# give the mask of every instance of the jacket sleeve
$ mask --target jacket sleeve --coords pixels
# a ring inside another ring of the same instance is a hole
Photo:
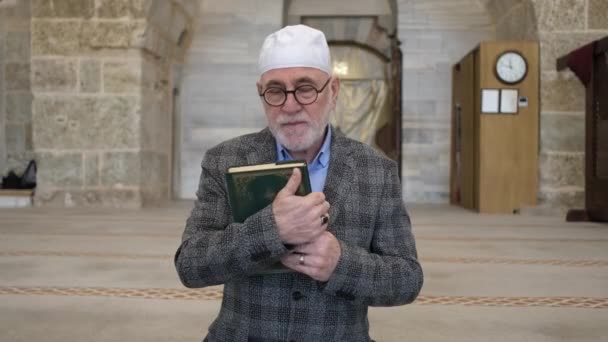
[[[375,306],[389,306],[407,304],[413,302],[419,293],[423,283],[423,274],[421,266],[418,261],[414,237],[411,231],[411,223],[403,203],[400,183],[397,172],[396,164],[391,163],[391,167],[387,168],[382,192],[381,201],[378,208],[370,250],[340,241],[342,253],[335,270],[328,282],[323,285],[323,292],[353,301],[361,301],[368,305]]]
[[[207,153],[202,163],[202,171],[194,207],[187,221],[181,244],[175,255],[174,261],[179,278],[186,287],[195,288],[226,283],[234,277],[248,275],[264,266],[277,261],[281,255],[288,251],[279,238],[273,214],[270,206],[249,217],[244,223],[233,223],[230,210],[223,172],[217,168],[219,154]]]

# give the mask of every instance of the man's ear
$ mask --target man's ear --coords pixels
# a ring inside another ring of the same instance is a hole
[[[261,85],[260,81],[258,81],[256,82],[257,90],[258,94],[261,94],[262,89],[262,85]]]

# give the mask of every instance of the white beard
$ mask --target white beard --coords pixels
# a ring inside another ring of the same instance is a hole
[[[288,150],[294,152],[302,152],[307,150],[324,137],[325,129],[329,121],[330,108],[328,106],[318,122],[311,120],[309,115],[303,111],[295,115],[283,115],[279,116],[276,122],[272,123],[269,120],[269,128],[276,140]],[[281,125],[292,122],[306,122],[306,128],[287,128]]]

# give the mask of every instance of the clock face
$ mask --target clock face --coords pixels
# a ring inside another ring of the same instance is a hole
[[[518,83],[524,79],[527,73],[527,63],[524,57],[520,54],[516,52],[509,51],[504,53],[498,57],[495,68],[496,74],[499,80],[507,84],[514,84]]]

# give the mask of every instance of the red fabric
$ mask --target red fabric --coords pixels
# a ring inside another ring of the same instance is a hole
[[[569,55],[567,64],[569,68],[573,71],[582,83],[586,86],[588,85],[591,79],[591,70],[593,62],[593,58],[595,42],[592,42],[576,50],[572,51]]]

